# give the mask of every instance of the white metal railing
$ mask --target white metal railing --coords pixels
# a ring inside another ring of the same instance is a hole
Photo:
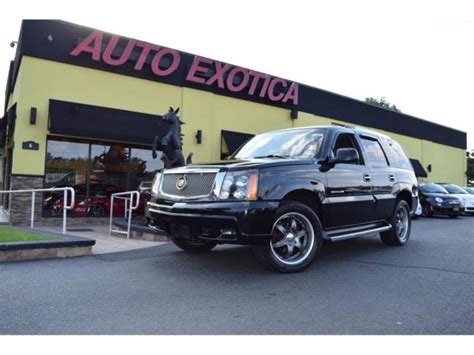
[[[124,234],[127,236],[128,240],[130,236],[131,223],[132,217],[132,211],[137,209],[139,207],[140,199],[140,195],[139,191],[128,191],[124,192],[115,193],[111,195],[110,209],[109,230],[109,234],[115,233]],[[115,229],[114,230],[112,226],[114,203],[114,199],[121,199],[125,201],[124,216],[127,221],[127,229],[126,231]],[[136,198],[134,201],[134,196]]]
[[[31,206],[30,227],[34,229],[34,221],[35,201],[36,193],[39,192],[45,193],[46,192],[58,192],[63,191],[63,217],[62,233],[66,235],[67,227],[67,211],[73,209],[75,204],[75,190],[71,187],[62,187],[60,188],[54,188],[34,189],[12,190],[0,190],[0,194],[6,194],[27,193],[31,193]],[[68,199],[68,193],[71,193],[70,203],[67,205]]]

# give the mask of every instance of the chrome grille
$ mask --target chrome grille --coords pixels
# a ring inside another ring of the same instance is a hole
[[[210,195],[212,191],[216,173],[178,173],[164,174],[161,188],[161,192],[164,194],[170,195],[182,198],[190,198]],[[177,180],[182,177],[185,177],[187,181],[186,187],[181,190],[177,188]]]

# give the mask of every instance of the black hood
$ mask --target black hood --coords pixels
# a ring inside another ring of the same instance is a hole
[[[188,168],[191,170],[196,169],[207,169],[205,168],[214,169],[221,169],[225,171],[230,170],[238,170],[247,169],[264,168],[276,166],[299,165],[310,165],[315,163],[315,159],[290,159],[268,158],[264,158],[260,159],[236,160],[223,160],[215,162],[206,163],[198,164],[193,164],[182,167],[179,169]]]
[[[448,200],[458,200],[460,199],[454,196],[450,196],[449,194],[437,193],[428,193],[422,192],[422,194],[426,196],[428,198],[434,198],[439,197]]]

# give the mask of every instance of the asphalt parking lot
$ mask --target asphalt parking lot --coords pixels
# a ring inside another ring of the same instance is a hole
[[[463,217],[456,220],[440,218],[414,220],[410,243],[404,247],[387,247],[380,242],[378,237],[370,237],[327,245],[316,262],[304,273],[285,275],[265,270],[259,265],[248,247],[220,247],[205,255],[188,255],[178,250],[171,243],[143,250],[81,258],[0,264],[0,334],[474,334],[474,217]]]

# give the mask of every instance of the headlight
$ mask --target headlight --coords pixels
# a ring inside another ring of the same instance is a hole
[[[82,207],[87,205],[90,201],[90,199],[85,199],[78,204],[78,205]]]
[[[443,199],[439,197],[435,197],[435,201],[439,203],[442,203],[444,200]]]
[[[159,192],[159,188],[161,180],[162,173],[161,172],[157,172],[155,176],[153,182],[151,190],[151,194],[155,196],[157,196]]]
[[[225,178],[224,178],[219,196],[219,199],[255,200],[257,198],[258,176],[258,172],[254,170],[249,171],[242,171],[230,172],[226,173]]]

